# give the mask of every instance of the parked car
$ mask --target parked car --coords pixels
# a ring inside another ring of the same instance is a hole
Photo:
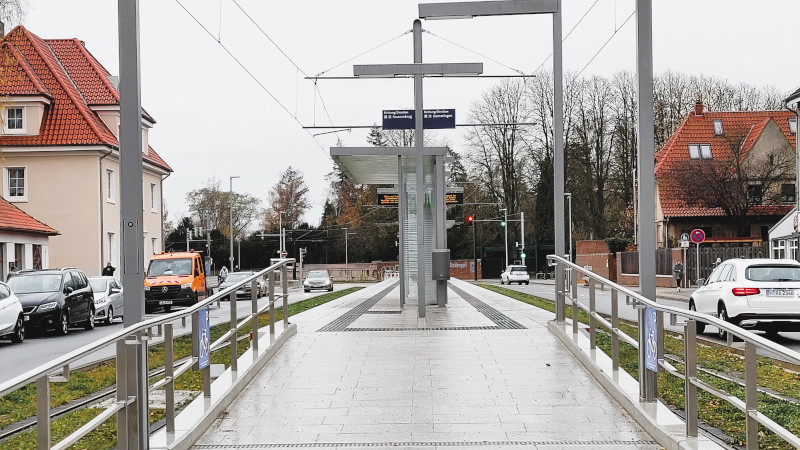
[[[120,280],[111,276],[101,276],[97,277],[91,277],[89,281],[93,291],[94,295],[95,314],[96,320],[101,321],[106,325],[111,325],[115,318],[123,316],[124,312],[123,289]]]
[[[251,271],[249,272],[233,272],[229,273],[224,281],[220,284],[219,289],[221,291],[226,289],[234,285],[255,274],[256,273]],[[237,299],[241,297],[242,298],[250,299],[252,290],[250,282],[237,288],[236,295]],[[264,293],[264,285],[259,279],[257,282],[257,298],[260,298]]]
[[[23,342],[25,335],[25,329],[23,309],[20,301],[14,293],[6,283],[0,282],[0,338],[5,339],[9,339],[15,343],[19,343]]]
[[[527,267],[522,265],[509,265],[505,271],[501,275],[501,284],[510,284],[515,282],[520,284],[520,285],[524,284],[528,285],[530,281],[530,277],[527,271]]]
[[[774,335],[781,331],[800,330],[800,263],[786,259],[731,259],[721,263],[706,279],[697,280],[699,288],[693,293],[689,301],[689,306],[691,310],[713,315],[746,329],[765,331],[768,335]],[[704,332],[706,324],[698,323],[697,332]],[[718,335],[722,338],[726,338],[726,333],[718,329]]]
[[[323,289],[329,291],[333,291],[334,287],[333,282],[327,270],[311,270],[309,273],[303,283],[304,292],[309,292],[313,289]]]
[[[94,329],[95,323],[95,310],[93,293],[87,277],[83,271],[73,268],[63,269],[33,270],[25,270],[14,273],[7,283],[22,303],[26,328],[45,329],[54,329],[57,334],[64,335],[68,333],[71,325],[80,326],[88,330]]]

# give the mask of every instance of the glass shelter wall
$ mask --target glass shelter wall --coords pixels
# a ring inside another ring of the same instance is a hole
[[[399,188],[405,192],[407,200],[402,211],[404,227],[402,231],[404,235],[402,252],[405,276],[401,282],[405,283],[407,300],[411,303],[416,303],[418,296],[417,284],[419,280],[418,267],[417,199],[416,184],[416,157],[406,156],[401,159],[402,173],[400,177],[401,182]],[[426,305],[436,305],[436,284],[431,278],[431,259],[436,240],[435,220],[436,202],[434,179],[434,171],[435,157],[428,156],[424,157],[424,194],[425,198],[423,212],[425,254],[425,272],[428,276],[424,276]]]

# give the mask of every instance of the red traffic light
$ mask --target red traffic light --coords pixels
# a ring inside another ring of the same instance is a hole
[[[471,224],[472,223],[474,222],[474,217],[473,215],[469,215],[466,217],[466,221]]]

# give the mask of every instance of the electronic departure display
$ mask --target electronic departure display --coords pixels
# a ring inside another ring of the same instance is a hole
[[[390,194],[378,193],[378,205],[383,206],[398,206],[399,202],[399,194]],[[458,193],[446,193],[446,204],[449,205],[463,204],[463,191]]]

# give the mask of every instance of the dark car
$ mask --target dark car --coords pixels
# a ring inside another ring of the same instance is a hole
[[[23,307],[24,319],[26,328],[40,329],[55,329],[57,334],[64,335],[68,333],[70,326],[80,326],[88,330],[94,329],[95,324],[95,312],[93,291],[84,272],[78,269],[68,268],[69,269],[27,270],[15,273],[7,283],[18,297]]]

